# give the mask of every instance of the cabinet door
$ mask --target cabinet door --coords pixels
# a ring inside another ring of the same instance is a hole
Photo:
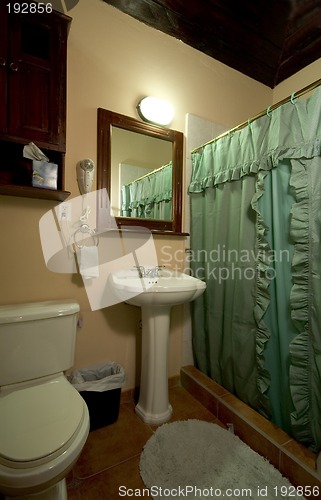
[[[8,53],[8,34],[7,25],[8,21],[7,16],[7,9],[5,5],[0,5],[0,132],[7,133],[7,75]]]
[[[33,141],[58,145],[61,150],[65,148],[64,130],[65,116],[65,105],[66,43],[67,31],[66,26],[61,24],[53,14],[45,15],[16,15],[10,15],[9,46],[8,87],[9,117],[8,132],[11,136],[29,139]]]

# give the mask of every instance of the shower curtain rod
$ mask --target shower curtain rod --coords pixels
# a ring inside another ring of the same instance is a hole
[[[129,183],[127,184],[130,184],[134,182],[136,182],[144,178],[160,171],[170,165],[170,161],[169,163],[158,168],[150,172],[149,172]]]
[[[222,138],[233,132],[240,130],[244,128],[254,121],[268,114],[277,108],[284,104],[288,102],[293,101],[294,98],[298,98],[321,85],[321,79],[318,80],[298,91],[276,103],[272,105],[265,110],[259,113],[253,117],[231,129],[225,132],[213,139],[194,149],[191,153],[197,152],[209,144],[213,143]]]

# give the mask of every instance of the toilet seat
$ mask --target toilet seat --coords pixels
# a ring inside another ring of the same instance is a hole
[[[0,392],[0,464],[15,468],[34,467],[52,460],[70,446],[84,418],[84,401],[74,387],[62,375],[48,381],[42,382],[8,391],[2,396]]]

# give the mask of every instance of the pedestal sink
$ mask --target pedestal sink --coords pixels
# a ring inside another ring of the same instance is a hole
[[[139,400],[135,410],[144,422],[151,424],[159,424],[165,422],[171,417],[172,411],[168,396],[168,371],[167,367],[169,330],[170,324],[170,310],[173,305],[193,301],[203,293],[206,287],[205,283],[198,279],[182,273],[167,270],[158,272],[149,269],[147,276],[142,276],[141,270],[120,271],[111,275],[112,286],[120,299],[130,304],[142,307],[142,357],[141,378]]]

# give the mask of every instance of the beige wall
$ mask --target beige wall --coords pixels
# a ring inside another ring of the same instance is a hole
[[[291,81],[274,91],[206,56],[176,40],[146,26],[123,14],[100,0],[81,0],[70,13],[73,18],[68,43],[68,82],[66,188],[72,192],[72,197],[78,196],[75,169],[78,160],[89,157],[96,161],[96,130],[97,108],[101,107],[134,117],[137,102],[143,95],[153,95],[169,100],[174,104],[176,113],[172,128],[185,132],[185,114],[191,113],[221,124],[226,127],[232,127],[252,116],[294,90],[313,81],[320,63]],[[40,217],[55,206],[54,202],[14,197],[0,196],[1,216],[0,304],[63,298],[73,298],[80,302],[83,326],[78,330],[75,367],[83,367],[100,361],[115,360],[124,366],[127,376],[126,387],[134,387],[140,351],[140,310],[122,303],[100,311],[92,312],[81,280],[78,275],[57,274],[47,270],[42,255],[38,226]],[[183,309],[177,306],[173,309],[170,342],[169,376],[178,374],[181,365],[182,347]],[[166,256],[169,246],[174,250],[184,250],[184,238],[177,237],[169,238],[158,236],[155,240],[159,255],[163,255],[162,246],[166,245]]]
[[[298,72],[292,77],[286,80],[280,84],[273,90],[273,94],[272,103],[276,103],[285,98],[292,95],[294,91],[295,92],[299,90],[304,88],[314,82],[320,79],[321,69],[321,58],[315,62],[309,65],[302,70]],[[311,94],[306,94],[305,97],[306,97]]]

